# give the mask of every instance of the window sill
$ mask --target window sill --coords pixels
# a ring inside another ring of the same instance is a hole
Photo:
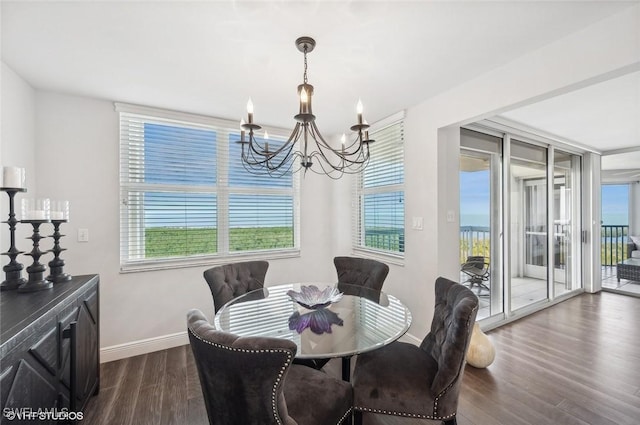
[[[288,250],[263,252],[238,253],[228,254],[224,256],[211,256],[186,259],[162,260],[153,261],[153,260],[142,261],[134,263],[121,264],[120,269],[120,273],[132,273],[173,269],[208,266],[210,267],[235,262],[257,260],[269,260],[300,257],[300,249],[292,249]]]
[[[356,255],[381,261],[383,262],[400,266],[405,266],[404,254],[399,254],[387,253],[380,251],[365,249],[358,247],[354,247],[353,250],[354,255]]]

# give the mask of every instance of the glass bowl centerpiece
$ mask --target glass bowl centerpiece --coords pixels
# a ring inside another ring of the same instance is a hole
[[[287,291],[287,295],[293,300],[305,308],[314,310],[326,307],[332,303],[340,301],[343,295],[336,287],[329,286],[322,290],[320,290],[316,285],[304,285],[300,287],[300,292],[292,290]]]

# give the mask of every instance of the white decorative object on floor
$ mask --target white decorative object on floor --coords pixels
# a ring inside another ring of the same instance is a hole
[[[467,354],[467,363],[477,368],[486,368],[495,360],[495,348],[487,336],[481,329],[478,323],[475,322]]]

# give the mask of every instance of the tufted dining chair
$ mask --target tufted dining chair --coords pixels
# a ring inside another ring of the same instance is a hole
[[[430,332],[426,336],[419,347],[412,344],[396,341],[380,349],[359,355],[356,364],[352,381],[354,389],[355,424],[360,425],[363,412],[443,421],[447,425],[455,425],[459,393],[464,369],[466,353],[469,343],[478,308],[478,299],[474,293],[465,286],[439,276],[435,284],[435,308]]]
[[[351,417],[352,403],[352,388],[350,384],[308,367],[291,364],[298,347],[290,340],[266,337],[241,337],[215,329],[199,310],[192,310],[187,314],[188,333],[200,381],[210,425],[234,425],[243,424],[266,425],[336,425]]]
[[[267,261],[248,261],[242,262],[232,263],[211,268],[204,271],[204,277],[210,288],[213,299],[215,312],[216,312],[225,304],[234,298],[253,290],[262,288],[264,285],[265,278],[269,264]]]
[[[389,270],[389,266],[377,260],[354,257],[339,256],[334,258],[334,264],[337,272],[338,280],[338,288],[347,295],[364,295],[359,292],[371,293],[374,291],[381,291],[384,282],[388,274]],[[355,286],[363,288],[363,290],[356,293],[352,293]],[[342,284],[353,285],[348,287]]]

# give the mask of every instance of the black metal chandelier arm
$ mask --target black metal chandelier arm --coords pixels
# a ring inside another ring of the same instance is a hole
[[[349,129],[356,134],[355,140],[343,143],[336,148],[326,141],[316,124],[312,109],[312,99],[315,87],[308,83],[308,66],[307,55],[314,50],[316,43],[312,37],[305,36],[297,38],[295,45],[303,55],[303,83],[298,85],[299,111],[294,117],[296,124],[287,141],[283,143],[279,141],[270,146],[266,139],[258,143],[254,133],[262,128],[253,121],[253,103],[250,98],[247,107],[247,124],[241,119],[241,132],[242,153],[241,158],[246,169],[255,174],[282,175],[303,169],[325,174],[336,179],[345,174],[359,173],[369,162],[369,138],[368,134],[369,124],[364,120],[362,104],[359,100],[356,109],[358,122]],[[245,131],[249,133],[249,141],[245,142]]]
[[[336,148],[332,147],[322,136],[319,130],[315,124],[313,121],[312,126],[312,134],[316,135],[323,143],[318,143],[316,137],[313,138],[318,146],[319,150],[325,149],[332,152],[335,155],[351,164],[359,164],[364,161],[359,159],[361,155],[368,157],[369,153],[368,146],[368,142],[362,140],[362,134],[360,133],[358,137],[351,143],[347,146]],[[323,151],[323,156],[326,160],[327,158]]]
[[[256,169],[262,168],[273,171],[286,165],[292,157],[293,145],[289,145],[286,149],[280,148],[266,156],[263,152],[254,150],[250,157],[244,156],[242,161],[247,163]]]
[[[366,157],[359,157],[355,160],[350,159],[342,156],[338,156],[340,163],[336,164],[329,159],[326,154],[321,150],[317,150],[319,151],[314,151],[311,157],[315,157],[319,156],[325,161],[318,161],[322,169],[325,170],[322,162],[332,169],[347,174],[354,174],[359,172],[368,164],[369,160],[368,156]]]
[[[318,170],[313,167],[309,169],[316,174],[322,174],[326,175],[335,180],[340,179],[343,175],[348,174],[346,175],[356,174],[360,173],[366,164],[361,166],[357,166],[357,168],[337,167],[332,167],[331,164],[318,161],[318,166],[321,171]]]

